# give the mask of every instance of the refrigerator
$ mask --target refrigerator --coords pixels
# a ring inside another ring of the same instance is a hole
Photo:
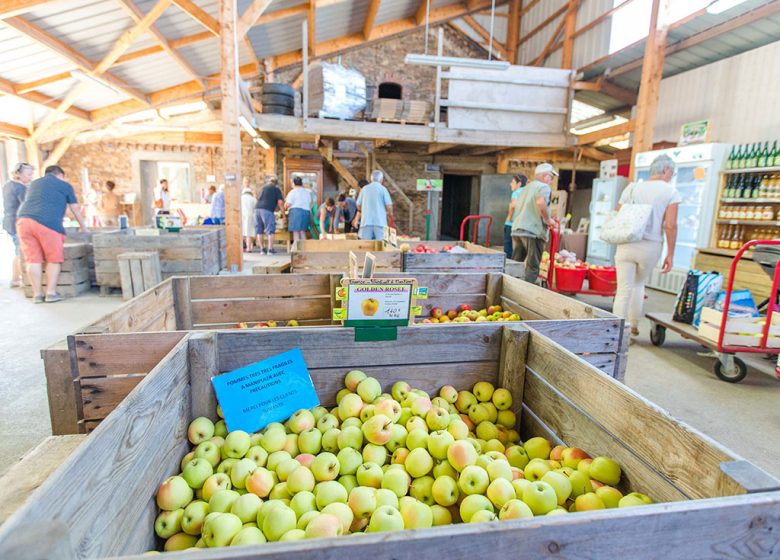
[[[603,224],[610,213],[614,211],[621,195],[628,183],[625,177],[618,176],[613,178],[605,179],[597,179],[593,180],[592,196],[589,208],[590,215],[588,232],[587,259],[589,263],[599,265],[613,265],[616,246],[605,242],[600,239],[600,232]]]
[[[687,273],[693,266],[697,248],[708,246],[712,229],[719,187],[719,173],[724,167],[730,145],[710,143],[639,153],[636,157],[634,164],[636,181],[648,180],[650,165],[655,158],[662,154],[670,156],[677,165],[672,182],[682,198],[678,211],[678,231],[672,271],[667,274],[660,274],[661,260],[651,274],[646,286],[672,293],[678,293],[686,278]],[[664,239],[664,255],[666,255],[666,243]]]

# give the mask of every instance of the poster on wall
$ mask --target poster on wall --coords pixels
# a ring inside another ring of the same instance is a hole
[[[681,128],[680,138],[678,144],[680,146],[685,146],[689,145],[709,142],[711,129],[710,120],[702,120],[684,124]]]
[[[443,179],[418,179],[416,183],[416,191],[437,192],[443,192]]]

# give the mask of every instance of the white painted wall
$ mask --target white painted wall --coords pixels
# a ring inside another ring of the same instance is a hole
[[[662,83],[654,137],[655,141],[678,141],[681,124],[702,119],[712,120],[712,142],[742,143],[780,139],[780,66],[777,62],[780,57],[780,41],[665,79]]]

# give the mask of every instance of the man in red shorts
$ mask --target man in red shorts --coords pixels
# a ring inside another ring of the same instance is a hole
[[[50,166],[45,169],[45,176],[32,182],[28,188],[27,195],[17,214],[17,231],[34,295],[33,303],[54,302],[60,301],[62,297],[56,291],[61,265],[64,260],[64,249],[65,231],[63,227],[63,218],[68,207],[80,225],[80,230],[86,232],[87,228],[80,212],[73,187],[64,180],[64,171],[58,166]],[[42,263],[46,262],[47,290],[44,298],[42,286]]]

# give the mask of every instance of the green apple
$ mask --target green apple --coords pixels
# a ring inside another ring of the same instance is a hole
[[[521,500],[526,487],[528,487],[532,482],[522,478],[512,480],[512,485],[515,490],[516,495]]]
[[[260,440],[260,444],[269,454],[283,449],[286,442],[286,433],[283,427],[275,427],[270,429],[266,428]]]
[[[469,391],[459,391],[455,403],[454,403],[458,411],[464,414],[466,414],[470,408],[472,406],[478,403],[477,399],[474,394]]]
[[[490,401],[494,393],[495,389],[493,385],[488,382],[483,381],[475,384],[473,388],[472,387],[472,392],[479,402],[486,402]]]
[[[172,511],[161,511],[155,520],[154,527],[157,536],[163,539],[167,539],[182,531],[182,522],[185,510],[180,508]]]
[[[186,533],[192,535],[200,535],[202,531],[202,527],[206,516],[209,512],[208,503],[201,500],[195,500],[188,505],[184,510],[184,514],[181,521],[181,529]]]
[[[391,491],[399,498],[406,495],[409,491],[410,485],[412,481],[410,476],[405,469],[390,469],[383,474],[380,487]]]
[[[266,517],[269,516],[272,510],[282,505],[286,505],[284,501],[278,500],[274,500],[270,499],[262,503],[258,511],[257,519],[256,523],[259,528],[261,528]]]
[[[457,480],[458,476],[458,472],[454,469],[447,459],[436,462],[432,471],[433,478],[437,478],[441,476],[448,476],[456,480]]]
[[[438,460],[443,460],[447,458],[447,451],[449,447],[456,439],[447,431],[440,429],[429,434],[427,438],[427,449],[432,457]]]
[[[317,406],[310,410],[315,418],[315,422],[317,421],[323,416],[328,413],[328,411],[325,407],[321,406]]]
[[[328,504],[336,502],[346,503],[348,499],[348,494],[346,488],[337,481],[332,480],[319,483],[315,488],[314,492],[318,509],[321,510]]]
[[[347,448],[358,450],[362,449],[364,436],[361,428],[354,426],[349,426],[347,427],[342,427],[337,439],[337,444],[340,450]]]
[[[206,458],[194,458],[186,464],[181,475],[181,476],[193,490],[201,488],[205,482],[213,473],[213,469],[211,464]]]
[[[317,428],[313,428],[300,433],[298,439],[298,447],[301,452],[314,455],[318,454],[321,450],[322,433]]]
[[[310,491],[301,491],[296,493],[295,493],[290,502],[289,506],[295,513],[298,519],[305,513],[312,511],[317,511],[315,495]]]
[[[409,492],[410,496],[429,506],[433,505],[435,501],[432,494],[432,488],[435,481],[433,477],[429,476],[423,476],[412,481]]]
[[[221,458],[220,446],[211,441],[204,441],[198,445],[194,451],[194,458],[202,458],[207,460],[211,464],[212,468],[216,468],[219,465]]]
[[[498,430],[495,424],[491,422],[487,421],[483,421],[478,424],[476,428],[476,434],[478,438],[483,439],[487,441],[498,438]]]
[[[347,502],[355,517],[359,519],[368,519],[377,507],[377,501],[376,496],[377,492],[374,488],[359,486],[352,489],[350,493]]]
[[[287,488],[287,482],[279,482],[275,484],[268,497],[269,499],[276,500],[288,500],[292,498],[292,495]]]
[[[487,471],[482,467],[475,465],[469,465],[462,470],[458,481],[459,488],[462,493],[466,495],[479,494],[484,494],[489,486],[490,480]]]
[[[543,515],[557,507],[557,495],[553,487],[545,482],[536,481],[527,486],[523,493],[522,499],[535,515]]]
[[[605,503],[593,492],[589,492],[578,496],[575,500],[575,510],[579,512],[582,511],[587,511],[601,509],[605,509]]]
[[[343,526],[340,519],[334,515],[325,513],[319,513],[310,520],[306,526],[305,535],[306,539],[317,538],[327,538],[341,536],[343,533]]]
[[[283,450],[287,452],[292,456],[299,454],[299,450],[297,442],[298,438],[297,434],[292,433],[286,435],[285,446],[284,444]]]
[[[304,409],[300,409],[293,413],[288,422],[289,429],[295,434],[299,434],[315,427],[316,421],[311,411]]]
[[[497,423],[507,429],[513,429],[517,423],[517,419],[515,413],[510,410],[499,410],[497,416]]]
[[[339,519],[342,525],[343,533],[348,533],[355,517],[350,507],[346,503],[338,502],[334,502],[324,507],[321,511],[321,513],[326,514],[333,515]]]
[[[552,470],[547,460],[537,458],[533,458],[529,462],[523,470],[525,478],[532,482],[539,480],[548,472]]]
[[[204,501],[208,501],[213,494],[214,493],[219,490],[232,488],[232,484],[228,475],[224,473],[215,473],[205,481],[201,489],[201,497]]]
[[[412,402],[410,407],[414,415],[423,418],[425,418],[428,412],[432,408],[432,404],[430,398],[426,396],[422,396],[418,395]]]
[[[339,417],[342,421],[351,417],[359,417],[361,411],[364,405],[363,401],[359,395],[355,393],[349,393],[344,396],[339,403],[338,410]],[[318,426],[319,428],[319,421]]]
[[[188,439],[193,445],[197,445],[213,437],[215,428],[214,424],[208,417],[199,417],[191,422],[188,428]]]
[[[164,547],[164,552],[170,552],[184,550],[195,547],[199,537],[183,533],[177,533],[166,540]]]
[[[446,430],[453,436],[455,440],[462,440],[467,438],[469,433],[469,429],[467,425],[459,417],[451,419],[451,420]]]
[[[588,459],[582,459],[578,464],[576,470],[580,471],[586,475],[590,479],[590,467],[594,459],[586,458]]]
[[[481,510],[474,513],[470,519],[468,523],[474,523],[489,522],[494,521],[498,519],[495,513],[489,511]]]
[[[237,489],[246,489],[245,482],[247,478],[258,466],[250,459],[243,458],[237,461],[231,468],[230,474],[232,486]]]
[[[516,498],[516,494],[511,482],[503,478],[497,478],[491,482],[486,491],[486,495],[494,506],[499,509],[501,508],[509,501]]]
[[[401,447],[393,451],[391,458],[391,464],[398,464],[403,465],[409,453],[409,448]]]
[[[234,458],[239,459],[243,457],[251,446],[251,441],[250,436],[246,431],[237,430],[229,433],[225,438],[225,443],[222,448],[229,458]]]
[[[195,451],[193,448],[193,450],[189,452],[184,456],[180,462],[180,470],[182,470],[183,471],[186,465],[190,461],[195,458]]]
[[[209,547],[217,547],[228,546],[232,540],[240,531],[243,527],[241,520],[235,515],[228,513],[220,513],[220,514],[205,521],[203,529],[202,537],[205,543]]]
[[[215,425],[214,435],[218,437],[226,438],[228,434],[227,428],[226,424],[224,420],[219,420]]]
[[[262,501],[259,497],[252,493],[248,493],[238,497],[233,503],[229,511],[240,518],[243,524],[256,521],[258,511]]]
[[[336,480],[344,487],[348,494],[354,488],[358,486],[357,479],[355,475],[342,475]]]
[[[337,456],[332,453],[323,452],[316,456],[311,465],[311,471],[316,481],[318,482],[335,480],[338,476],[340,471],[340,464]]]
[[[364,463],[369,462],[374,463],[380,466],[385,464],[387,461],[388,453],[386,447],[369,443],[364,446],[362,454]]]
[[[645,495],[637,492],[632,492],[622,497],[619,501],[618,507],[622,508],[625,507],[631,507],[635,506],[648,505],[653,503],[652,499]]]
[[[230,477],[230,472],[233,466],[238,463],[239,459],[233,458],[223,458],[217,467],[215,471],[217,473],[222,473],[226,474]]]
[[[381,414],[377,414],[367,420],[362,427],[362,433],[366,440],[375,445],[384,445],[389,441],[392,436],[391,427],[393,423],[389,418]]]
[[[600,456],[593,459],[589,469],[590,478],[594,479],[607,485],[614,486],[620,482],[621,470],[619,464],[609,457]]]
[[[603,486],[596,489],[595,493],[603,502],[606,508],[615,508],[619,507],[619,502],[625,496],[617,489],[610,486]]]
[[[456,504],[460,494],[457,482],[454,478],[445,475],[436,477],[431,488],[431,493],[434,500],[438,505],[448,507]]]
[[[401,403],[411,391],[411,387],[408,382],[403,381],[399,381],[394,383],[392,387],[391,392],[393,399]]]
[[[185,479],[179,476],[172,476],[165,480],[158,489],[156,499],[158,507],[163,510],[172,511],[186,507],[192,500],[194,496],[193,491]]]
[[[335,415],[330,413],[326,413],[317,420],[316,424],[316,428],[323,434],[330,429],[339,428],[339,419]]]
[[[289,475],[302,465],[296,459],[289,459],[284,461],[277,466],[276,472],[278,477],[280,481],[285,482],[288,480]]]
[[[213,494],[209,500],[209,512],[215,512],[226,513],[230,511],[233,504],[240,496],[235,490],[219,490]]]
[[[368,377],[363,371],[357,370],[352,370],[345,375],[344,384],[347,389],[352,392],[356,392],[359,383]]]
[[[459,508],[459,512],[461,519],[464,523],[468,523],[476,512],[481,511],[488,511],[494,514],[494,507],[490,501],[486,496],[479,494],[473,494],[465,497],[461,502]]]
[[[379,402],[375,407],[375,414],[380,414],[386,416],[394,423],[399,421],[401,414],[402,407],[401,407],[400,403],[392,399],[386,399]]]
[[[450,417],[449,410],[441,407],[432,406],[426,414],[425,418],[430,431],[445,430],[448,426],[450,422]]]
[[[404,425],[408,433],[410,433],[415,430],[419,430],[427,433],[430,431],[426,422],[424,419],[418,416],[411,416]]]
[[[316,506],[315,509],[311,511],[304,513],[299,517],[296,528],[306,531],[305,530],[307,527],[309,522],[316,517],[320,515],[320,512],[316,510]]]
[[[587,492],[590,492],[592,488],[589,478],[581,471],[577,470],[572,473],[568,478],[572,486],[571,498],[573,499]]]
[[[410,408],[406,408],[402,407],[400,416],[397,423],[406,427],[409,420],[414,417]],[[408,427],[407,430],[408,432]]]
[[[553,471],[549,471],[542,476],[541,481],[550,485],[556,492],[558,505],[563,505],[572,494],[572,486],[571,482],[567,476],[561,473]]]
[[[230,542],[230,547],[239,546],[260,544],[268,542],[260,529],[256,527],[243,527]]]
[[[355,391],[365,403],[372,403],[382,392],[381,386],[377,379],[371,377],[367,377],[359,382]]]
[[[384,474],[380,465],[371,462],[367,462],[359,466],[356,472],[356,477],[360,486],[365,486],[377,489],[381,487],[381,484]]]
[[[457,440],[448,447],[447,454],[447,459],[454,469],[461,473],[467,466],[476,464],[479,454],[477,450],[469,440]]]
[[[280,450],[270,454],[267,460],[266,468],[270,470],[275,472],[280,464],[291,459],[292,459],[292,455],[288,452],[284,450]]]
[[[408,529],[423,528],[429,528],[433,526],[433,514],[429,506],[419,501],[414,500],[412,501],[407,501],[400,506],[400,512],[404,522],[404,528]]]
[[[355,417],[351,417],[344,420],[338,428],[343,429],[350,427],[354,427],[361,428],[363,423],[359,418]]]
[[[279,540],[284,533],[296,528],[297,522],[297,518],[295,512],[289,507],[283,504],[274,508],[271,513],[264,518],[262,526],[262,531],[267,540],[273,542]]]
[[[383,532],[400,530],[404,529],[404,520],[401,514],[397,509],[385,505],[377,507],[371,516],[367,531],[372,532]]]
[[[452,385],[446,385],[441,388],[439,392],[439,396],[449,403],[454,404],[457,400],[458,396],[458,392]]]
[[[296,468],[288,475],[286,483],[288,492],[294,495],[298,494],[300,492],[310,492],[314,489],[316,482],[315,476],[309,468],[301,465]]]
[[[316,456],[309,453],[301,453],[294,458],[300,463],[300,465],[310,468],[311,464]]]
[[[322,451],[332,453],[336,453],[340,450],[338,446],[338,437],[341,430],[337,428],[332,428],[323,433],[321,443]]]
[[[407,472],[414,478],[418,478],[426,475],[433,469],[433,460],[426,448],[419,447],[411,450],[404,464]]]
[[[489,476],[491,482],[500,479],[504,479],[508,482],[511,482],[514,478],[510,464],[504,460],[494,460],[488,464],[485,468]]]
[[[373,404],[367,404],[362,407],[359,417],[359,420],[364,423],[369,419],[375,415],[375,408]]]
[[[498,453],[503,456],[505,450],[505,446],[497,439],[491,439],[486,442],[484,449],[485,453],[492,452]]]
[[[535,458],[547,460],[549,457],[552,447],[549,441],[541,437],[535,437],[526,441],[523,446],[530,460]]]
[[[438,504],[434,504],[431,508],[432,516],[433,526],[439,526],[448,525],[453,523],[453,519],[452,514],[449,509]]]
[[[245,458],[252,460],[257,466],[265,466],[267,461],[268,456],[268,452],[260,445],[253,445],[249,449],[245,455]]]
[[[428,447],[429,433],[425,430],[417,428],[408,432],[406,439],[406,446],[410,451],[417,448],[424,448]]]
[[[268,496],[276,483],[276,480],[273,473],[264,467],[257,467],[245,480],[245,488],[250,492],[262,498],[264,498]],[[205,486],[204,484],[204,500],[205,498]]]
[[[534,516],[533,512],[526,503],[518,499],[511,499],[504,504],[499,513],[499,519],[504,520],[524,518],[529,518]]]
[[[392,491],[388,489],[376,489],[376,497],[377,507],[384,505],[390,506],[398,510],[399,504],[399,499],[397,495]]]
[[[489,421],[490,417],[490,412],[484,403],[479,403],[471,406],[468,411],[468,417],[475,425],[479,425],[480,423],[485,421]]]
[[[499,411],[503,411],[508,410],[511,406],[513,402],[511,392],[508,390],[503,388],[499,388],[494,391],[491,400],[494,405]]]
[[[579,448],[566,448],[562,450],[560,461],[563,467],[576,468],[582,459],[590,459],[590,456],[583,450]]]

